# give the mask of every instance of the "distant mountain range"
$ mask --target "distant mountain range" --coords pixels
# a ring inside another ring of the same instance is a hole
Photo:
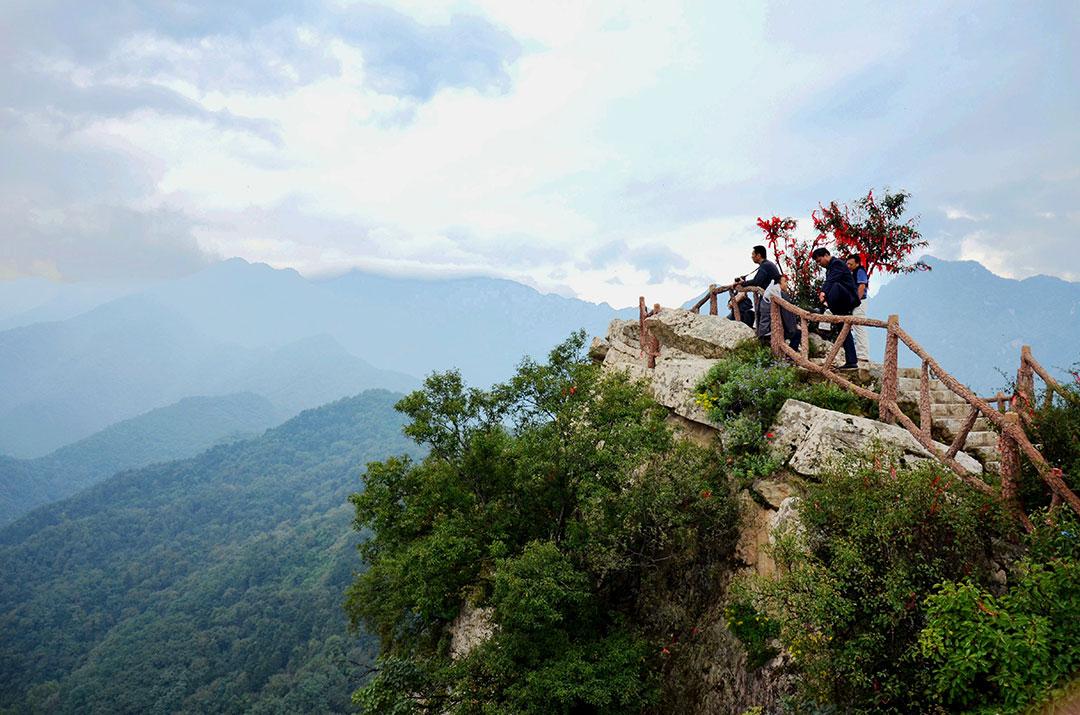
[[[19,457],[37,457],[119,421],[189,396],[249,391],[269,398],[276,408],[290,414],[372,386],[407,391],[430,371],[458,368],[471,383],[483,385],[506,378],[523,355],[538,357],[576,328],[603,335],[612,317],[632,317],[637,311],[545,294],[511,281],[488,278],[426,279],[379,276],[356,271],[328,280],[308,280],[295,271],[230,259],[187,277],[141,287],[110,301],[123,287],[55,284],[34,280],[0,283],[0,295],[9,307],[0,311],[0,323],[57,315],[104,300],[95,308],[63,320],[38,323],[0,332],[0,452]],[[997,277],[978,264],[929,258],[933,271],[896,277],[866,303],[871,315],[901,314],[902,324],[950,370],[981,392],[997,390],[1015,370],[1021,344],[1031,344],[1040,361],[1059,372],[1080,359],[1080,333],[1069,328],[1079,322],[1080,285],[1042,276],[1019,281]],[[882,334],[871,332],[876,357],[882,354]]]
[[[173,404],[115,424],[91,436],[33,460],[23,460],[0,456],[0,527],[38,506],[65,498],[119,471],[192,456],[214,445],[254,436],[283,421],[286,415],[265,397],[248,392],[210,397],[190,397]]]
[[[256,438],[213,448],[196,457],[119,473],[69,499],[38,509],[0,531],[0,712],[105,713],[205,712],[316,713],[353,712],[348,698],[378,648],[372,640],[348,633],[341,604],[346,586],[360,566],[348,495],[361,489],[364,464],[403,452],[418,456],[417,448],[402,435],[403,417],[392,408],[401,395],[374,390],[304,413]]]
[[[928,256],[924,259],[933,270],[899,276],[886,284],[866,304],[868,316],[886,318],[890,313],[899,315],[901,325],[949,372],[981,394],[993,394],[1015,377],[1022,345],[1030,345],[1039,362],[1062,378],[1070,379],[1066,371],[1080,361],[1080,284],[1041,275],[1018,281],[997,276],[975,261],[947,261]],[[870,330],[872,355],[879,360],[884,350],[884,330]],[[918,365],[917,359],[907,350],[901,350],[901,364]]]
[[[0,332],[0,452],[19,457],[37,457],[121,420],[190,396],[249,391],[269,398],[275,407],[290,414],[373,386],[407,392],[428,372],[456,367],[473,383],[485,385],[506,378],[524,354],[539,357],[577,328],[601,335],[616,312],[610,306],[543,294],[512,281],[484,278],[437,280],[390,278],[355,272],[327,281],[310,281],[296,273],[232,258],[188,277],[147,287],[63,320],[32,324]],[[35,309],[93,299],[63,292],[76,290],[69,285],[43,303],[39,280],[27,283]],[[4,295],[17,294],[18,281],[3,286]]]

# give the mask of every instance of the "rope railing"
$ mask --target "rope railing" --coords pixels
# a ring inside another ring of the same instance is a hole
[[[939,461],[950,469],[965,483],[984,494],[999,497],[1029,531],[1033,528],[1023,508],[1017,487],[1021,455],[1028,459],[1051,490],[1054,505],[1063,501],[1080,515],[1080,499],[1065,483],[1060,469],[1052,467],[1027,436],[1022,424],[1030,421],[1035,401],[1034,376],[1038,375],[1045,383],[1048,403],[1056,392],[1071,400],[1077,399],[1061,387],[1033,357],[1028,346],[1022,348],[1015,395],[1008,397],[1000,393],[990,398],[981,398],[945,370],[916,340],[900,327],[897,314],[884,321],[863,316],[819,314],[803,309],[778,295],[769,300],[771,324],[770,348],[775,356],[788,358],[798,366],[815,373],[847,390],[877,403],[881,421],[900,425]],[[855,325],[883,329],[887,331],[880,387],[875,391],[854,382],[838,372],[834,362],[846,338]],[[999,474],[1001,479],[1000,492],[964,467],[956,458],[980,416],[998,428],[998,449],[1001,455]],[[931,435],[933,420],[930,386],[931,375],[971,407],[948,448],[942,451]],[[919,425],[903,412],[898,401],[898,353],[901,343],[921,360],[919,396]],[[751,292],[760,305],[763,290],[759,287],[734,284],[719,286],[714,284],[690,310],[696,313],[708,302],[710,315],[718,315],[718,295],[727,291],[733,318],[740,320],[739,302]],[[811,323],[839,324],[841,328],[822,362],[815,362],[809,355],[809,328]],[[660,344],[649,330],[645,320],[661,311],[658,303],[648,311],[643,296],[639,302],[639,323],[642,356],[647,356],[649,367],[654,367]],[[785,310],[799,318],[803,338],[797,352],[784,341],[781,312]]]

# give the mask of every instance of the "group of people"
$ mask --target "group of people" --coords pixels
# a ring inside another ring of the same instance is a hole
[[[781,308],[782,326],[772,326],[771,300],[776,296],[793,303],[793,297],[788,291],[788,276],[782,274],[774,263],[768,259],[765,246],[753,246],[751,258],[756,265],[754,273],[734,279],[739,287],[755,286],[764,290],[756,310],[747,293],[738,302],[739,319],[755,330],[762,342],[768,343],[773,329],[782,329],[785,340],[794,350],[798,350],[804,338],[796,316],[788,310]],[[825,280],[818,293],[818,299],[829,312],[835,315],[864,315],[869,281],[865,270],[857,256],[850,256],[843,259],[832,256],[827,248],[819,247],[812,254],[812,259],[826,270]],[[843,344],[845,359],[843,369],[858,369],[859,362],[868,360],[868,340],[865,326],[853,325]],[[735,319],[734,298],[729,315],[729,319]]]

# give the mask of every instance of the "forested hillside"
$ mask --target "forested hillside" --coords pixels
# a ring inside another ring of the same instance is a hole
[[[383,391],[371,391],[305,413],[255,439],[216,447],[196,457],[119,474],[70,499],[38,510],[0,532],[0,706],[17,712],[102,713],[133,712],[338,712],[344,710],[375,645],[347,634],[340,601],[356,562],[347,496],[357,489],[366,462],[416,450],[401,435],[402,418],[392,408],[399,396]]]
[[[228,395],[186,398],[176,403],[115,424],[93,435],[38,459],[22,460],[0,457],[0,527],[8,523],[37,506],[65,498],[121,470],[192,456],[216,444],[256,435],[284,419],[286,415],[264,397],[249,392]]]

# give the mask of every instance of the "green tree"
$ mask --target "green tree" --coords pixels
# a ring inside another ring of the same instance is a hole
[[[359,548],[368,566],[348,591],[346,609],[356,627],[363,625],[381,637],[382,653],[375,678],[354,697],[365,712],[570,712],[584,708],[598,712],[635,712],[658,699],[672,633],[690,632],[735,541],[736,512],[712,451],[676,441],[665,422],[666,411],[649,398],[643,386],[621,375],[606,374],[584,358],[584,334],[578,333],[554,349],[544,364],[525,359],[512,380],[484,391],[466,387],[455,372],[435,374],[397,406],[410,420],[405,433],[431,450],[422,462],[396,458],[369,465],[365,492],[353,496],[356,528],[371,534]],[[465,603],[490,610],[494,635],[462,659],[450,659],[448,628]]]

